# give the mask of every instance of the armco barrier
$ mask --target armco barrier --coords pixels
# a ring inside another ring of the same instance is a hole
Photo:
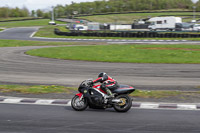
[[[200,34],[194,33],[175,33],[171,32],[173,33],[154,32],[124,32],[106,32],[92,31],[88,32],[84,31],[85,32],[80,31],[68,32],[62,32],[58,29],[55,29],[54,32],[56,35],[67,36],[85,36],[102,37],[124,37],[135,38],[133,37],[142,38],[196,38],[200,37]]]

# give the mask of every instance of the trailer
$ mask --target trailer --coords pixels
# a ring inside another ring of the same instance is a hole
[[[95,31],[96,30],[100,30],[100,23],[96,22],[89,22],[87,23],[88,29],[88,30]]]
[[[117,25],[113,24],[111,25],[110,26],[110,30],[131,30],[132,29],[132,25]]]
[[[151,18],[148,20],[150,23],[150,25],[148,27],[149,29],[154,31],[159,30],[167,30],[171,31],[175,30],[177,22],[178,23],[182,23],[182,18],[178,17],[171,16],[169,17],[155,17]]]

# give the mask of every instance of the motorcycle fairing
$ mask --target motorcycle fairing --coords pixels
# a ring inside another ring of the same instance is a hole
[[[106,93],[106,92],[102,90],[100,86],[102,85],[96,85],[92,87],[95,88],[104,93],[105,95]]]
[[[126,85],[118,85],[120,86],[116,89],[112,91],[113,93],[122,94],[128,94],[133,92],[134,91],[135,91],[134,87]]]
[[[83,94],[81,93],[79,93],[75,95],[79,96],[79,100],[81,98]]]

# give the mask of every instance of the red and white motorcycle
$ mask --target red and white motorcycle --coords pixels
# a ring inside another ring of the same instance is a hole
[[[85,110],[89,105],[90,108],[99,109],[111,108],[113,107],[116,111],[121,112],[126,112],[131,108],[132,104],[132,99],[127,95],[131,93],[136,90],[131,86],[125,85],[119,85],[119,87],[113,90],[111,90],[114,95],[114,97],[107,97],[106,92],[103,91],[100,87],[100,85],[97,85],[93,86],[90,84],[92,80],[86,80],[82,82],[79,87],[78,90],[80,93],[76,94],[72,99],[71,104],[72,108],[77,111],[81,111]]]

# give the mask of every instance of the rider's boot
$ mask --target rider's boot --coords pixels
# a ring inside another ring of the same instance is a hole
[[[107,97],[105,98],[113,98],[114,96],[114,94],[109,90],[111,89],[106,88]]]

